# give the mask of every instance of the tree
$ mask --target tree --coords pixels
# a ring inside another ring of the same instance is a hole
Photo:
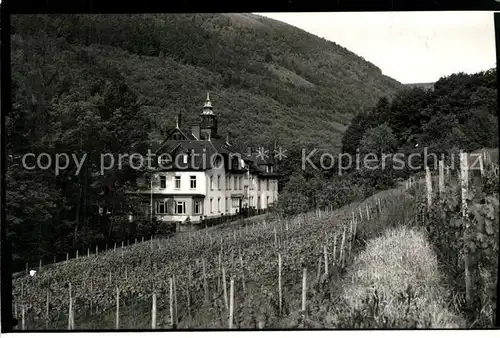
[[[360,142],[360,152],[365,154],[370,153],[374,153],[378,155],[383,153],[387,154],[391,153],[396,150],[397,144],[397,140],[392,130],[386,122],[376,127],[369,129],[363,136]]]

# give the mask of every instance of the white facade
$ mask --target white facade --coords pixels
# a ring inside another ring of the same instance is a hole
[[[179,171],[163,172],[155,174],[150,190],[153,204],[153,212],[155,217],[160,220],[172,222],[184,222],[188,219],[192,222],[198,222],[205,218],[213,218],[225,215],[233,215],[239,212],[240,204],[239,200],[242,199],[242,206],[247,206],[259,209],[265,209],[278,198],[278,187],[277,180],[273,178],[260,178],[246,173],[226,174],[225,168],[214,168],[204,171]]]

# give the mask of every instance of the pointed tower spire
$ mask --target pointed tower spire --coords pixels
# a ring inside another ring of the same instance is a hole
[[[212,108],[212,105],[209,97],[209,93],[207,90],[207,96],[206,101],[204,107],[205,108]]]
[[[212,110],[212,104],[210,100],[209,93],[208,91],[207,93],[207,97],[203,109],[202,115],[214,115],[213,111]]]

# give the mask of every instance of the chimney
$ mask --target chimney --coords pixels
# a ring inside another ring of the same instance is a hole
[[[194,124],[193,126],[192,124],[191,131],[192,133],[195,138],[199,140],[200,138],[200,125],[198,124]]]

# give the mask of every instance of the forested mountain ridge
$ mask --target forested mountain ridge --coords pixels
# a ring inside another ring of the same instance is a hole
[[[338,150],[342,134],[352,117],[362,107],[372,106],[381,96],[390,95],[402,87],[400,83],[383,75],[377,67],[338,45],[281,22],[251,14],[158,14],[154,15],[87,15],[53,16],[25,15],[12,17],[13,34],[29,48],[41,43],[52,45],[52,49],[47,48],[37,56],[45,58],[68,53],[94,59],[96,63],[112,67],[123,76],[125,82],[137,96],[140,111],[152,122],[151,130],[162,130],[173,125],[178,112],[183,113],[184,123],[193,122],[199,113],[206,91],[210,90],[215,109],[220,116],[221,132],[231,131],[237,141],[259,145],[273,143],[276,139],[285,145],[296,139],[323,148]],[[81,60],[64,61],[66,68],[82,68]],[[20,49],[19,43],[13,43],[13,54]],[[42,60],[46,64],[42,68],[50,67],[50,60]]]
[[[414,88],[416,87],[424,89],[433,89],[434,85],[434,82],[431,82],[427,83],[415,83],[405,84],[407,87]]]
[[[419,86],[408,86],[396,94],[392,100],[382,99],[372,108],[355,116],[343,137],[343,152],[354,153],[358,147],[367,150],[374,150],[375,138],[367,137],[370,133],[384,140],[388,137],[392,140],[391,144],[386,142],[387,152],[408,150],[415,151],[415,145],[420,143],[420,148],[428,147],[429,152],[433,151],[438,154],[451,152],[460,150],[471,151],[484,147],[498,148],[498,119],[496,69],[492,69],[474,74],[458,73],[443,77],[433,84],[433,89],[426,89]]]

